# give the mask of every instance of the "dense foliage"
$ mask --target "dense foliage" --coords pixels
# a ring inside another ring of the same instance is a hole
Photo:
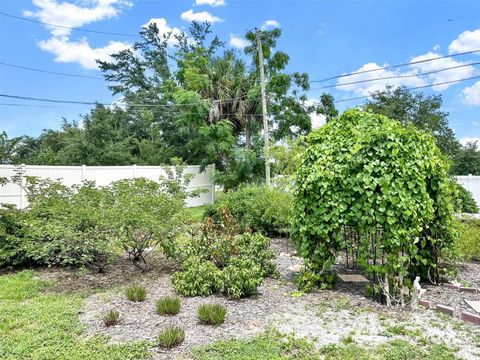
[[[10,179],[1,179],[0,183],[13,182],[25,188],[29,206],[24,210],[18,210],[12,207],[0,207],[0,267],[28,265],[69,266],[92,266],[101,271],[113,256],[125,251],[136,265],[143,268],[146,264],[143,252],[158,245],[168,247],[170,238],[175,237],[183,221],[183,210],[186,197],[185,185],[170,177],[157,182],[141,178],[117,181],[106,187],[96,187],[93,182],[85,182],[80,185],[68,187],[57,181],[39,179],[31,177],[24,179],[14,177]]]
[[[349,258],[362,265],[375,281],[381,283],[388,303],[398,300],[403,302],[401,289],[413,275],[429,276],[434,282],[439,280],[439,263],[453,242],[452,223],[452,186],[448,176],[448,167],[441,153],[429,135],[409,125],[403,125],[382,115],[356,110],[350,110],[308,136],[308,147],[305,153],[297,176],[293,217],[293,237],[297,242],[299,252],[316,272],[321,273],[329,269],[342,249],[346,249],[347,263]]]
[[[275,274],[274,255],[269,248],[269,239],[259,234],[244,233],[240,235],[235,235],[234,227],[216,226],[209,219],[206,224],[191,231],[191,235],[176,245],[179,251],[176,257],[183,262],[182,270],[173,275],[173,285],[178,292],[187,296],[206,296],[216,293],[223,293],[232,298],[239,298],[249,296],[255,293],[257,288],[261,283],[264,277]]]
[[[112,55],[112,61],[98,62],[113,95],[122,97],[121,106],[112,108],[99,105],[83,118],[82,124],[65,122],[61,130],[46,130],[37,138],[26,136],[9,139],[5,133],[0,134],[0,163],[64,165],[126,165],[131,163],[154,165],[169,164],[171,158],[178,157],[190,164],[214,164],[219,172],[217,180],[229,189],[243,182],[259,180],[263,177],[262,122],[256,36],[254,32],[248,31],[244,37],[248,43],[243,55],[224,48],[220,39],[212,34],[209,24],[193,23],[187,34],[163,34],[153,21],[141,30],[139,40],[132,47]],[[306,91],[309,87],[308,75],[304,73],[290,73],[286,71],[290,55],[275,49],[281,34],[280,28],[261,32],[269,106],[272,137],[276,140],[308,133],[311,128],[310,115],[317,109],[307,101]]]
[[[455,211],[461,213],[478,213],[479,209],[471,192],[466,189],[460,184],[454,181],[454,186],[456,191],[454,201]]]
[[[452,174],[457,175],[473,175],[480,176],[480,148],[477,142],[469,142],[460,148],[460,150],[456,153],[453,164],[452,169]]]
[[[274,236],[289,234],[290,225],[292,197],[291,193],[270,187],[252,185],[242,187],[236,190],[221,194],[217,198],[214,205],[208,207],[206,211],[206,215],[211,217],[216,223],[220,223],[224,217],[224,211],[227,210],[234,218],[238,224],[241,232],[246,231],[260,232],[264,234]]]
[[[480,260],[480,219],[477,219],[466,216],[462,216],[461,218],[456,220],[455,222],[458,233],[458,238],[455,244],[460,260],[464,261],[473,260]]]
[[[373,93],[365,105],[364,108],[375,113],[384,115],[405,125],[414,125],[418,128],[424,130],[432,135],[435,139],[436,144],[441,150],[446,155],[453,159],[459,150],[460,145],[453,131],[448,124],[448,113],[442,110],[442,99],[441,95],[429,95],[419,92],[413,92],[404,87],[399,87],[387,86],[385,90],[381,90]]]

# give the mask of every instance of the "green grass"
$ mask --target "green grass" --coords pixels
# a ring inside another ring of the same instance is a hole
[[[141,302],[145,300],[147,295],[147,290],[143,286],[136,284],[134,284],[129,286],[125,289],[125,293],[126,297],[129,301],[136,302]]]
[[[0,276],[0,359],[7,360],[35,359],[42,360],[59,359],[72,360],[89,358],[89,360],[126,359],[149,359],[148,343],[144,342],[121,345],[109,345],[107,337],[94,336],[88,339],[83,338],[83,327],[78,318],[78,313],[82,306],[84,299],[81,294],[73,294],[53,293],[48,283],[36,279],[33,271],[25,271],[17,273]]]
[[[203,218],[205,211],[208,206],[209,205],[201,205],[203,206],[191,207],[185,209],[187,215],[189,219],[193,221],[200,222],[204,219]]]
[[[169,349],[179,345],[184,341],[185,337],[185,333],[183,329],[177,326],[169,326],[162,331],[157,337],[158,346]]]
[[[329,360],[451,360],[456,359],[454,351],[442,345],[434,345],[421,347],[402,340],[394,340],[384,344],[367,348],[361,346],[353,342],[327,345],[318,350],[314,349],[312,344],[306,340],[271,332],[263,334],[248,340],[234,340],[222,341],[193,350],[193,355],[196,360],[308,360],[318,360],[322,359]]]
[[[179,313],[181,305],[180,299],[177,297],[167,297],[169,296],[158,299],[156,303],[156,308],[157,314],[162,315],[175,315]]]
[[[217,326],[224,323],[225,317],[227,311],[225,307],[221,305],[217,304],[201,304],[198,309],[198,317],[201,323],[210,325]]]

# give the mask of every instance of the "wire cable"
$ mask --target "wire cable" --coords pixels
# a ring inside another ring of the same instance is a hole
[[[97,76],[93,76],[77,74],[58,72],[51,71],[35,68],[18,65],[2,62],[0,62],[0,65],[26,70],[32,71],[49,74],[56,75],[84,78],[97,79],[104,79],[103,77]]]

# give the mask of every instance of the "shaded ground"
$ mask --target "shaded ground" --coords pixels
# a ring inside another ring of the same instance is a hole
[[[105,334],[110,336],[111,342],[127,342],[141,340],[153,341],[158,333],[168,324],[182,325],[186,332],[185,342],[178,348],[166,351],[153,347],[154,359],[188,359],[192,348],[221,339],[250,337],[270,327],[274,327],[285,333],[295,332],[298,336],[312,338],[317,346],[344,341],[354,341],[361,345],[378,344],[398,338],[421,344],[444,343],[458,350],[458,355],[466,359],[480,359],[480,327],[447,318],[430,310],[413,310],[389,309],[364,297],[362,286],[339,285],[336,289],[308,294],[299,293],[292,282],[292,266],[298,264],[300,259],[288,255],[293,249],[282,239],[273,240],[272,247],[277,254],[277,264],[281,275],[279,279],[265,279],[256,297],[233,302],[219,296],[183,298],[180,314],[174,317],[162,317],[155,314],[155,300],[162,296],[174,294],[171,279],[172,264],[157,258],[158,263],[163,265],[157,270],[144,274],[130,266],[112,268],[104,275],[84,274],[61,272],[61,289],[74,288],[77,282],[86,289],[111,289],[88,296],[79,318],[86,326],[86,335]],[[215,328],[199,324],[195,315],[198,305],[207,302],[216,302],[225,305],[228,310],[225,324]],[[123,293],[123,286],[133,281],[141,281],[148,289],[148,299],[142,303],[133,303],[126,300]],[[121,315],[121,323],[108,329],[103,325],[102,316],[108,309],[117,309]],[[59,274],[47,272],[41,276],[56,278]]]

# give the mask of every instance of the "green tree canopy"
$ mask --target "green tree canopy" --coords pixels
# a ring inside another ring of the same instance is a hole
[[[441,95],[430,95],[420,92],[412,92],[404,87],[399,87],[387,86],[385,90],[374,92],[371,97],[364,106],[365,109],[376,113],[381,114],[398,121],[405,125],[412,124],[419,128],[428,132],[435,137],[437,146],[441,149],[443,153],[453,159],[460,146],[453,131],[448,124],[448,113],[441,110],[443,101]]]

